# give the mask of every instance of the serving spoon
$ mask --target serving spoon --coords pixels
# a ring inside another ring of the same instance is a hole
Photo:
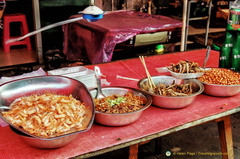
[[[211,47],[209,46],[207,46],[207,50],[206,54],[203,65],[203,69],[207,68],[206,67],[207,61],[208,61],[211,49]]]
[[[8,106],[0,106],[0,110],[9,110],[12,109]]]
[[[14,102],[15,105],[15,102],[19,101],[20,99],[21,101],[21,98],[17,98],[10,104],[12,105],[8,106],[0,105],[0,111],[5,110],[10,110]]]
[[[100,68],[97,66],[95,66],[94,69],[95,75],[97,82],[97,93],[95,98],[97,99],[107,97],[102,93],[101,80],[101,75]]]

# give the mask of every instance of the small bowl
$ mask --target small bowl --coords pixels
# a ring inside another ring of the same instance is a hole
[[[75,138],[77,138],[79,134],[74,134],[68,135],[63,137],[50,140],[44,139],[35,138],[20,131],[11,126],[10,125],[10,129],[17,135],[26,143],[33,147],[43,149],[50,149],[59,148],[67,145],[72,142]]]
[[[204,86],[204,90],[203,92],[208,95],[220,97],[228,97],[233,96],[239,93],[240,91],[240,85],[223,85],[211,84],[203,82],[201,82]]]
[[[85,117],[82,124],[83,124],[84,129],[79,131],[69,133],[59,136],[49,138],[45,138],[31,134],[23,129],[16,126],[3,117],[0,110],[0,118],[1,118],[12,127],[22,133],[26,141],[32,145],[36,147],[43,148],[54,148],[61,147],[74,139],[75,136],[79,135],[79,133],[84,132],[90,129],[92,125],[94,120],[95,110],[94,104],[91,96],[86,86],[81,82],[74,79],[62,76],[48,75],[50,76],[41,76],[21,79],[6,83],[0,86],[0,104],[8,106],[16,99],[20,98],[24,96],[29,96],[29,95],[46,93],[46,92],[63,95],[71,95],[81,102],[85,103],[86,108],[86,112]]]
[[[172,67],[170,66],[166,67],[162,67],[158,68],[155,69],[160,73],[168,72],[174,77],[180,79],[192,79],[200,77],[204,74],[205,69],[202,68],[201,70],[204,72],[190,73],[177,73],[172,71],[167,67]]]
[[[191,79],[201,77],[204,73],[204,72],[190,73],[178,73],[174,72],[167,68],[169,72],[170,72],[173,77],[181,79]],[[205,70],[203,69],[202,69],[203,71]]]
[[[131,124],[137,121],[140,117],[145,109],[146,109],[151,105],[152,101],[152,99],[150,95],[140,90],[132,88],[124,87],[120,87],[114,86],[116,87],[103,87],[102,90],[103,93],[106,97],[112,95],[122,95],[126,94],[130,92],[138,96],[143,97],[147,100],[145,106],[141,109],[133,112],[118,114],[114,114],[104,113],[96,111],[95,114],[95,121],[100,124],[107,126],[122,126]],[[96,97],[97,89],[93,89],[89,91],[93,98],[95,98]]]
[[[202,83],[195,79],[181,79],[175,78],[171,76],[152,76],[152,79],[155,85],[157,85],[160,83],[166,84],[167,85],[171,85],[174,81],[176,84],[189,83],[191,82],[193,85],[193,89],[197,90],[197,92],[193,94],[186,96],[166,96],[158,95],[145,91],[145,92],[149,93],[152,97],[152,104],[158,107],[165,108],[174,109],[183,108],[188,106],[193,103],[197,95],[201,94],[202,93],[204,89],[203,84]],[[148,80],[148,78],[142,78],[138,83],[138,87],[142,90],[144,89],[143,86]]]

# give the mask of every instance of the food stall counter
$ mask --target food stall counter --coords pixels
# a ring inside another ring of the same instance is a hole
[[[1,148],[0,158],[19,158],[29,159],[40,158],[49,159],[56,158],[61,159],[77,157],[78,158],[86,158],[99,155],[108,152],[130,146],[131,147],[140,143],[169,134],[178,131],[206,123],[212,121],[217,121],[219,127],[220,141],[222,148],[223,155],[228,156],[228,158],[234,158],[233,151],[231,128],[231,124],[229,116],[240,111],[239,102],[240,104],[240,94],[228,98],[217,97],[201,94],[196,99],[192,104],[187,107],[180,109],[165,109],[154,106],[151,106],[145,110],[139,120],[130,125],[118,127],[110,127],[94,123],[90,130],[82,133],[71,143],[61,148],[53,149],[38,149],[30,146],[22,141],[17,135],[12,132],[8,126],[0,127],[0,150]],[[110,83],[111,86],[125,86],[137,88],[137,81],[122,79],[115,77],[118,75],[138,79],[146,77],[145,71],[140,59],[135,58],[133,59],[123,60],[95,65],[86,65],[87,68],[92,69],[97,65],[101,70],[102,74],[106,76],[106,80]],[[155,68],[168,66],[171,63],[175,63],[180,60],[187,59],[197,62],[202,66],[206,53],[206,49],[150,56],[145,58],[146,64],[149,71],[152,76],[161,74]],[[219,56],[219,52],[212,50],[206,67],[218,67]],[[131,158],[137,158],[137,150],[135,154],[130,152],[132,157]],[[205,133],[201,132],[203,136]]]

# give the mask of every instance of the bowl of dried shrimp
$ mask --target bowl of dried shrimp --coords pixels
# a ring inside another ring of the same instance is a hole
[[[86,86],[77,80],[61,76],[40,76],[36,77],[26,78],[9,82],[0,86],[0,104],[7,106],[11,109],[0,110],[0,117],[9,124],[13,131],[29,144],[34,147],[41,148],[56,148],[64,146],[72,141],[82,132],[84,132],[90,129],[94,120],[95,110],[94,104],[91,96]]]
[[[182,108],[186,107],[193,103],[197,95],[201,94],[202,93],[204,89],[203,85],[202,83],[195,79],[181,79],[175,78],[171,76],[152,76],[150,81],[150,79],[149,78],[145,78],[141,79],[138,83],[138,87],[142,90],[148,93],[152,96],[152,104],[158,107],[165,108],[173,109]],[[148,82],[151,81],[153,82]]]
[[[171,63],[171,66],[166,67],[168,71],[169,72],[170,72],[172,76],[181,79],[188,79],[201,77],[204,73],[204,69],[201,67],[200,67],[198,63],[192,61],[186,60],[182,60],[175,64]]]
[[[152,99],[150,95],[140,90],[132,88],[126,87],[108,86],[110,87],[104,87],[103,86],[102,91],[105,96],[104,98],[95,99],[97,91],[97,89],[93,89],[89,91],[94,99],[95,107],[95,119],[96,123],[107,126],[122,126],[131,124],[137,121],[140,117],[145,109],[146,109],[151,105],[152,101]]]
[[[240,73],[234,71],[229,69],[221,68],[213,68],[209,69],[200,77],[198,79],[204,86],[204,93],[209,95],[221,97],[226,97],[233,96],[239,93],[240,91]]]

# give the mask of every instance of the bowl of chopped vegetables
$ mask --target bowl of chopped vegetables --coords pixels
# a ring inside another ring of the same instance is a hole
[[[149,78],[145,78],[141,79],[138,83],[138,87],[142,90],[148,93],[152,96],[152,104],[158,107],[172,109],[183,108],[193,103],[197,95],[201,94],[202,93],[204,89],[203,84],[197,80],[195,79],[181,79],[175,78],[171,76],[151,76],[152,85],[149,84]]]
[[[150,95],[140,90],[132,88],[126,87],[110,86],[108,87],[104,87],[103,86],[102,91],[105,96],[105,97],[97,99],[95,98],[97,93],[97,89],[92,89],[91,88],[90,93],[93,98],[95,106],[95,122],[107,126],[122,126],[131,124],[137,121],[140,117],[145,109],[146,109],[151,105],[152,101],[152,99]]]

